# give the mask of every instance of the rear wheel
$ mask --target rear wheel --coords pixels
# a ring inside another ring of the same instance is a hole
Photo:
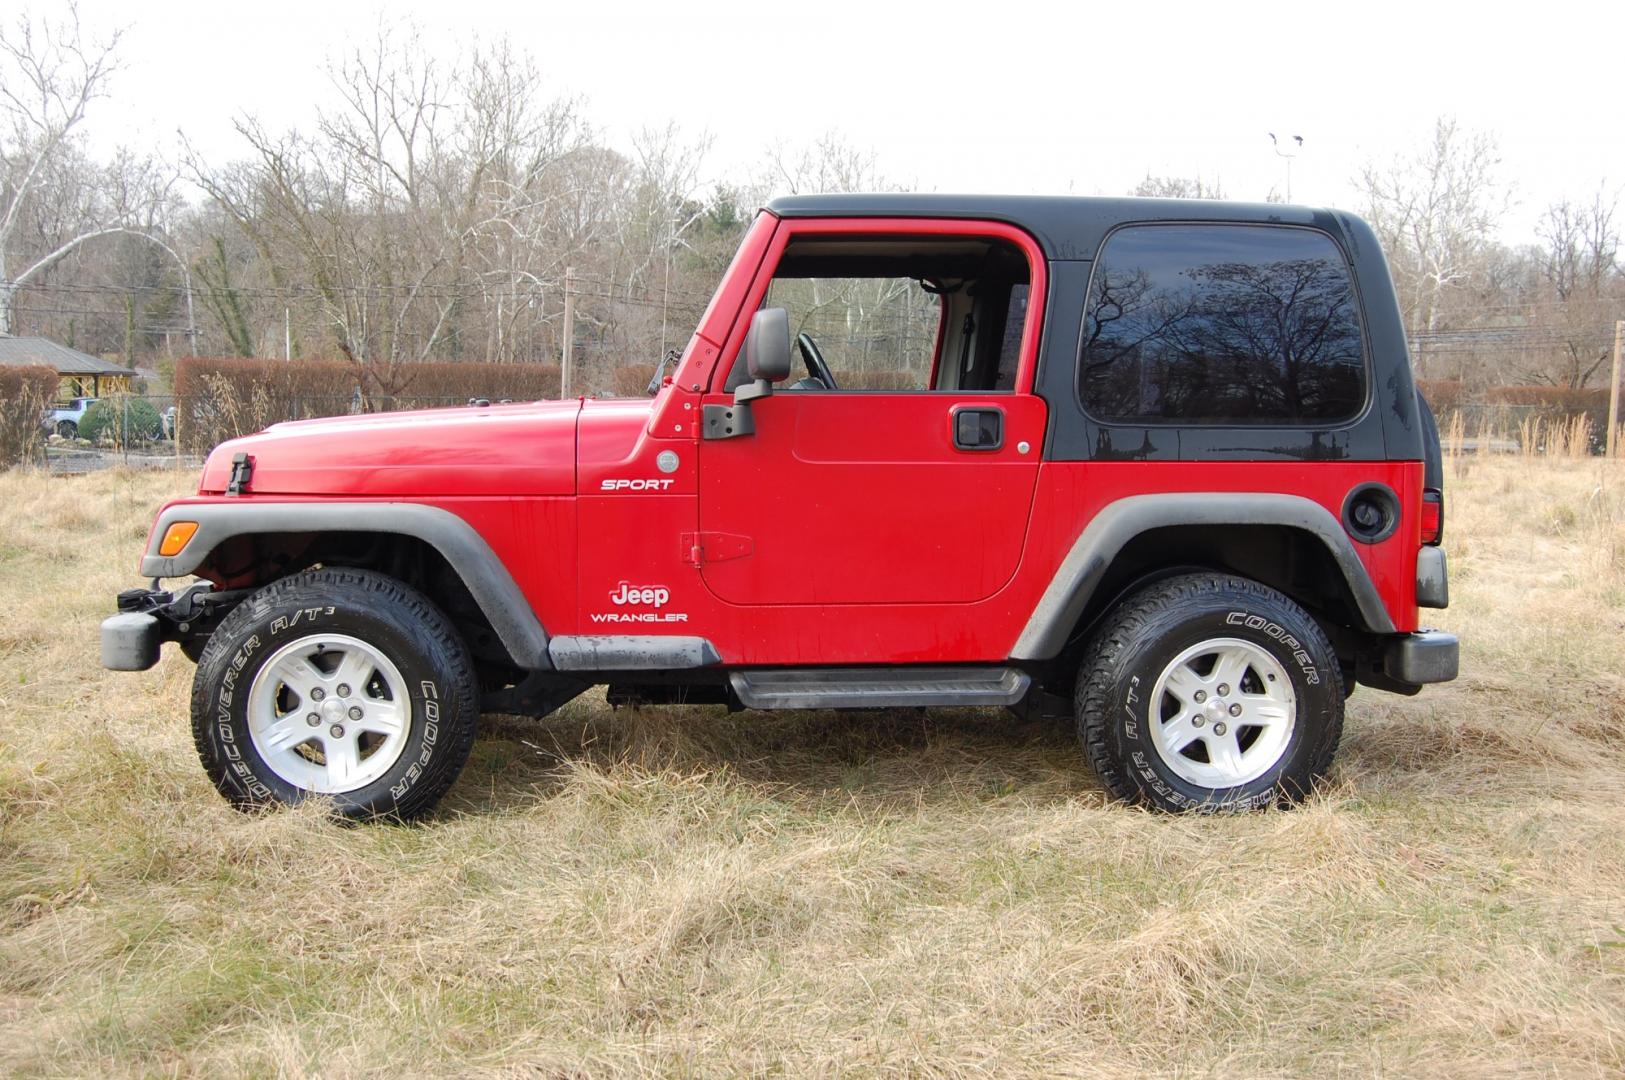
[[[334,568],[305,572],[266,586],[232,611],[210,637],[197,665],[192,702],[194,738],[206,769],[222,794],[241,807],[296,803],[312,796],[330,797],[338,813],[354,818],[415,816],[434,806],[465,764],[476,731],[478,711],[475,678],[467,650],[447,618],[423,596],[397,580],[369,571]]]
[[[1109,617],[1093,639],[1079,675],[1074,702],[1080,738],[1087,758],[1113,796],[1167,810],[1236,810],[1258,808],[1301,798],[1327,770],[1340,736],[1344,698],[1340,665],[1321,628],[1303,609],[1282,594],[1250,580],[1224,575],[1193,574],[1162,581],[1130,597]]]
[[[78,429],[77,424],[71,420],[62,420],[57,425],[57,434],[62,438],[66,440],[71,440],[77,437]]]

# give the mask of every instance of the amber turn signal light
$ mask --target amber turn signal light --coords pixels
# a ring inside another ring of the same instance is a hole
[[[194,536],[198,528],[198,523],[190,521],[177,521],[168,526],[159,547],[159,556],[168,557],[179,554]]]

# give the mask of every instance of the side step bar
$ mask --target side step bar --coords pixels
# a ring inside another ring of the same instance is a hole
[[[1004,706],[1018,703],[1028,690],[1032,678],[1018,669],[1002,667],[876,667],[872,668],[766,669],[735,671],[728,676],[734,692],[743,706],[754,709],[802,709],[877,708],[923,706]]]

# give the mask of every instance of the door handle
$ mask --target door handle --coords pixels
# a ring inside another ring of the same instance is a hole
[[[984,406],[963,406],[952,410],[953,443],[956,449],[972,451],[996,451],[1002,447],[1004,435],[1004,414],[1001,408]]]

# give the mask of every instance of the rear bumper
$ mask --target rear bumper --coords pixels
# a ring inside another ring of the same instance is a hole
[[[1418,685],[1451,681],[1457,677],[1459,669],[1459,643],[1455,634],[1434,630],[1424,630],[1402,636],[1389,642],[1384,651],[1382,665],[1384,674],[1397,682]]]

